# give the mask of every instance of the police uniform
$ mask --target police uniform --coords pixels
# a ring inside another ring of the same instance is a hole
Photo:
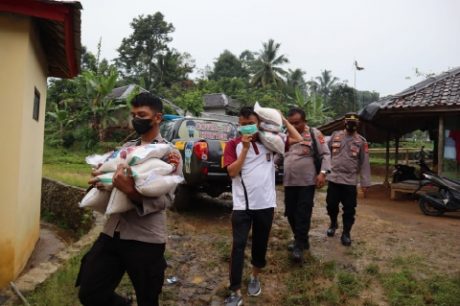
[[[342,242],[345,246],[351,244],[350,232],[355,220],[355,210],[357,203],[357,191],[356,187],[359,179],[362,187],[369,187],[371,184],[370,167],[367,140],[356,132],[350,133],[345,130],[341,130],[333,133],[329,141],[329,148],[331,152],[331,171],[327,178],[328,182],[327,201],[327,210],[331,220],[331,225],[327,232],[328,236],[333,236],[337,227],[337,219],[339,211],[339,204],[342,203],[343,207],[343,216],[342,214],[343,226]],[[356,115],[345,116],[345,120],[355,121],[357,125],[358,120]]]
[[[302,134],[303,141],[291,145],[287,139],[286,144],[286,151],[284,159],[284,179],[283,183],[285,188],[285,213],[295,239],[295,247],[301,250],[309,249],[308,234],[310,227],[311,216],[314,203],[314,199],[317,171],[315,167],[314,159],[315,153],[321,161],[321,170],[325,175],[330,169],[330,151],[322,133],[318,130],[307,126]]]

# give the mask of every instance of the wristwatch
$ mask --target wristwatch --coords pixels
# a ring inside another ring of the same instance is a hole
[[[322,170],[319,172],[325,175],[331,172],[328,170]]]

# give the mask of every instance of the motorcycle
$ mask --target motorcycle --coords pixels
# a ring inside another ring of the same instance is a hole
[[[422,180],[423,178],[423,174],[426,173],[433,173],[432,171],[425,162],[424,158],[420,158],[416,163],[419,167],[419,175],[416,174],[415,167],[410,166],[406,165],[400,164],[395,165],[395,170],[393,171],[392,178],[392,183],[397,183],[406,180]]]
[[[430,192],[423,194],[419,194],[419,206],[421,210],[425,215],[434,216],[440,216],[447,212],[453,212],[460,211],[460,181],[449,179],[445,177],[441,177],[432,172],[430,173],[424,173],[421,175],[425,178],[421,182],[419,188],[413,193],[415,194],[422,188],[425,186],[433,186],[438,188],[438,192]]]

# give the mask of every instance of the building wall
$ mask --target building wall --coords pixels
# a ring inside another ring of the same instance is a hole
[[[40,203],[43,147],[46,91],[46,61],[33,22],[30,18],[7,14],[0,14],[0,68],[0,82],[2,90],[0,92],[0,142],[2,146],[2,152],[0,160],[0,167],[3,177],[0,187],[1,200],[0,206],[0,288],[4,286],[21,272],[34,248],[39,236],[40,214]],[[40,93],[40,106],[38,122],[32,118],[35,87]]]

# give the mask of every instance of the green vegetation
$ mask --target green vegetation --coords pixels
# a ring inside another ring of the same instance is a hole
[[[43,160],[43,176],[66,183],[67,184],[84,188],[88,187],[87,182],[89,178],[91,169],[89,165],[86,164],[85,157],[90,154],[86,152],[66,150],[59,148],[54,148],[49,146],[45,146]]]
[[[380,274],[380,280],[384,289],[390,305],[439,305],[448,306],[460,305],[460,274],[452,276],[431,275],[427,277],[426,270],[423,264],[423,259],[417,256],[396,257],[391,261],[392,271]]]
[[[47,98],[46,143],[51,146],[71,148],[76,144],[86,149],[92,149],[101,142],[109,141],[120,142],[129,135],[129,101],[142,88],[167,99],[179,107],[185,112],[197,116],[203,111],[203,95],[211,93],[223,93],[245,105],[252,105],[257,101],[263,106],[273,107],[285,112],[291,107],[296,106],[305,109],[310,125],[320,125],[335,117],[378,100],[379,94],[375,92],[360,92],[338,79],[328,70],[323,70],[318,77],[310,76],[309,80],[305,80],[306,72],[298,68],[288,69],[289,58],[282,52],[282,45],[272,39],[262,42],[262,47],[259,51],[243,50],[238,56],[225,49],[213,64],[198,72],[199,76],[193,79],[189,76],[196,70],[194,61],[188,53],[175,50],[171,45],[175,28],[160,11],[150,15],[141,15],[133,19],[131,23],[132,32],[123,39],[118,49],[118,55],[112,64],[100,56],[101,42],[95,55],[84,48],[81,55],[82,74],[73,80],[50,79]],[[137,86],[128,96],[118,97],[109,95],[114,88],[133,84]],[[176,111],[168,104],[164,109],[168,112]],[[228,115],[236,114],[229,110]]]

